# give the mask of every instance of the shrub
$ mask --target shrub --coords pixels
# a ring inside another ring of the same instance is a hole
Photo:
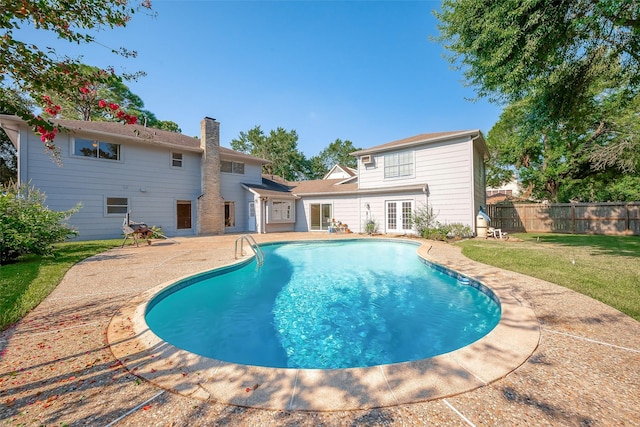
[[[438,227],[438,223],[434,220],[437,218],[438,214],[434,212],[433,207],[427,204],[423,204],[415,209],[411,217],[411,221],[412,225],[418,234],[426,237],[428,235],[436,228]]]
[[[364,229],[366,233],[370,235],[377,232],[378,230],[378,225],[374,218],[372,218],[365,221]]]
[[[461,223],[443,224],[436,221],[432,227],[428,227],[423,231],[422,236],[427,239],[445,241],[449,239],[455,239],[471,237],[472,235],[472,231],[470,227]]]
[[[453,223],[449,225],[450,230],[448,234],[448,238],[459,238],[457,239],[465,238],[469,238],[473,236],[473,232],[470,226],[460,223]]]
[[[45,205],[46,195],[33,187],[24,184],[19,186],[14,185],[0,187],[0,264],[15,260],[20,256],[28,254],[47,255],[51,253],[53,243],[63,242],[67,237],[77,235],[76,231],[69,227],[66,223],[69,217],[80,209],[80,204],[68,211],[58,212],[52,211]]]

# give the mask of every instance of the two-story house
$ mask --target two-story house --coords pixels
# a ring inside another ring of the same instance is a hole
[[[79,240],[120,237],[123,218],[129,211],[132,219],[161,227],[167,236],[181,236],[243,232],[310,231],[328,230],[332,218],[346,223],[353,232],[363,232],[365,221],[374,220],[383,233],[412,233],[410,215],[417,206],[426,202],[433,207],[439,222],[461,222],[473,227],[475,215],[485,200],[484,161],[488,152],[481,133],[477,130],[420,135],[352,153],[358,157],[358,170],[337,166],[321,180],[292,182],[262,175],[262,166],[269,161],[219,146],[219,122],[209,118],[202,119],[200,139],[141,126],[106,122],[58,121],[66,129],[56,137],[61,165],[56,164],[39,139],[25,122],[14,116],[0,115],[0,124],[18,149],[18,182],[31,184],[47,194],[47,205],[54,210],[67,210],[79,202],[84,207],[69,220],[79,231]]]
[[[488,156],[488,151],[480,130],[423,134],[351,153],[358,158],[357,177],[298,182],[293,185],[292,193],[301,198],[297,212],[296,230],[326,230],[332,219],[346,223],[354,232],[363,232],[365,223],[370,220],[375,222],[379,232],[394,234],[409,234],[413,232],[410,218],[416,207],[429,204],[437,215],[436,220],[442,223],[463,223],[475,229],[475,219],[480,207],[485,205],[485,161]]]

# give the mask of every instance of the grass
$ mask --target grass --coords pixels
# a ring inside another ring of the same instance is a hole
[[[484,240],[476,239],[459,242],[463,254],[469,258],[480,262],[545,280],[569,288],[598,300],[640,321],[640,237],[634,236],[568,235],[557,234],[514,234],[523,242],[515,241],[503,242],[490,239]]]
[[[52,292],[60,282],[67,271],[75,264],[84,259],[119,245],[121,239],[62,243],[54,246],[54,254],[50,256],[26,256],[17,263],[0,266],[0,331],[22,318]]]

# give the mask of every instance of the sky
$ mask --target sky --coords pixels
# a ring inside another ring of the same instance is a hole
[[[465,87],[462,71],[453,70],[444,56],[446,50],[432,38],[438,35],[437,20],[431,11],[441,4],[436,1],[315,1],[311,0],[285,1],[208,0],[190,1],[154,0],[152,4],[153,17],[146,10],[136,13],[126,27],[100,31],[95,34],[97,43],[78,45],[56,40],[50,33],[23,28],[22,38],[41,46],[53,46],[59,55],[80,56],[83,63],[103,68],[114,67],[117,73],[143,71],[147,76],[125,83],[159,119],[177,122],[184,135],[199,136],[201,119],[207,116],[220,121],[221,145],[229,147],[232,140],[257,125],[266,133],[279,127],[298,132],[298,149],[308,157],[316,155],[337,139],[350,141],[358,148],[366,148],[423,133],[460,130],[479,129],[486,135],[500,115],[501,108],[484,100],[471,101],[477,96],[471,87]],[[124,58],[110,52],[121,47],[137,51],[137,58]]]

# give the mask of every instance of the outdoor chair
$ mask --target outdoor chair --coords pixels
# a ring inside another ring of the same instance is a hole
[[[488,227],[487,234],[487,238],[492,237],[496,239],[504,239],[502,238],[508,239],[507,233],[498,228]]]

